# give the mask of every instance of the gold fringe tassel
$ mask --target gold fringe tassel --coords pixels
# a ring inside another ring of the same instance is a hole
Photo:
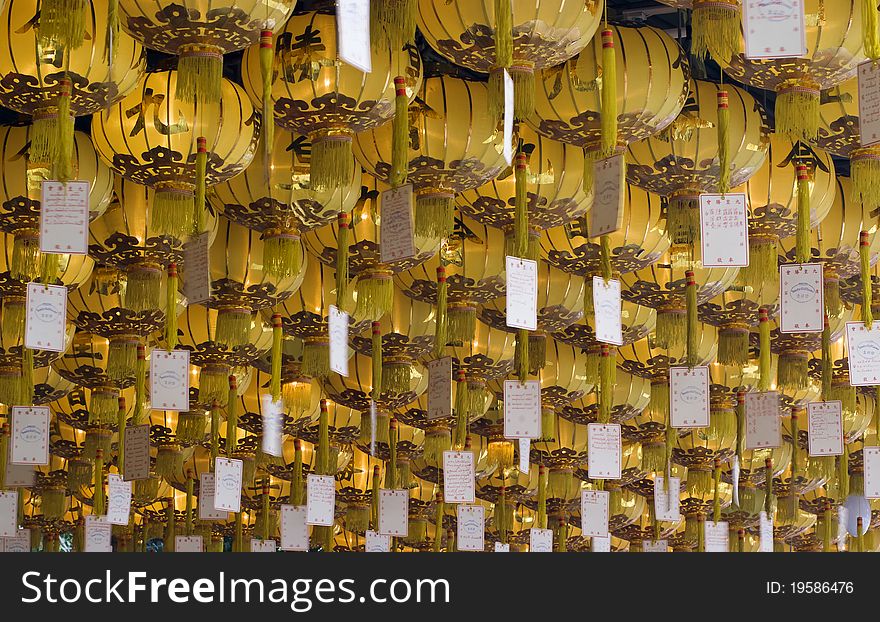
[[[688,327],[686,310],[677,308],[667,308],[665,309],[659,309],[657,313],[657,321],[655,333],[655,345],[660,348],[665,349],[678,349],[686,346]]]
[[[448,284],[446,280],[446,271],[444,266],[438,266],[436,270],[437,278],[437,313],[435,323],[435,333],[433,347],[433,354],[435,359],[439,359],[443,356],[448,340],[448,322],[447,318],[448,296]]]
[[[298,274],[302,267],[302,247],[299,232],[293,228],[273,228],[265,231],[262,237],[264,242],[263,249],[263,263],[266,274],[280,280],[292,278]]]
[[[139,343],[139,338],[135,335],[116,335],[110,338],[107,360],[106,374],[112,381],[123,382],[134,375],[136,371],[137,359],[137,351]]]
[[[861,231],[859,244],[860,250],[860,269],[862,289],[862,300],[861,309],[862,319],[868,329],[870,329],[873,323],[872,308],[872,287],[870,257],[870,250],[869,233],[866,231]]]
[[[853,195],[857,203],[862,205],[866,211],[872,211],[880,206],[880,146],[871,146],[854,149],[850,157],[850,169]]]
[[[220,309],[217,316],[215,335],[215,339],[218,343],[223,344],[229,349],[235,348],[249,343],[249,334],[251,329],[252,319],[252,314],[251,309],[235,307],[226,307]]]
[[[274,48],[272,40],[273,35],[271,29],[265,29],[261,31],[259,49],[259,54],[262,84],[262,143],[264,151],[264,158],[266,165],[264,176],[265,181],[269,183],[272,156],[274,145],[274,134],[275,124],[273,106],[272,90],[274,74]]]
[[[517,376],[521,382],[527,381],[529,370],[529,331],[524,329],[518,329],[516,333],[515,348],[515,367]]]
[[[771,357],[770,330],[769,311],[764,307],[759,308],[759,374],[758,389],[761,393],[769,391],[772,384],[771,371]]]
[[[320,338],[304,339],[301,369],[301,373],[305,376],[313,378],[324,378],[330,373],[329,358],[329,343],[326,336],[321,336]]]
[[[730,144],[729,131],[730,121],[729,100],[728,91],[724,90],[719,90],[717,94],[717,103],[718,127],[717,127],[719,155],[719,193],[724,194],[730,191],[731,168],[730,161]]]
[[[843,306],[840,294],[840,280],[838,275],[829,264],[825,264],[823,275],[823,287],[824,293],[825,313],[832,317],[836,318],[840,316],[843,311]]]
[[[383,361],[381,376],[382,384],[382,392],[398,395],[405,394],[411,390],[412,376],[412,363],[408,361],[395,361],[389,362],[387,359]]]
[[[747,325],[728,325],[720,328],[718,332],[718,351],[717,360],[719,364],[740,367],[747,365],[749,360],[749,330]]]
[[[810,209],[810,183],[808,167],[804,164],[798,164],[796,168],[797,174],[797,221],[796,244],[796,262],[801,264],[809,262],[811,256],[810,239],[811,220]]]
[[[352,135],[346,131],[314,132],[311,137],[312,145],[310,175],[310,184],[313,190],[326,190],[338,189],[351,181],[354,173],[354,163],[352,149]]]
[[[756,291],[763,289],[764,285],[778,278],[778,237],[771,235],[763,235],[759,236],[749,235],[749,266],[740,268],[739,277],[739,283]]]
[[[184,444],[189,445],[200,443],[204,440],[208,419],[206,411],[189,411],[179,413],[177,425],[175,432],[177,440]]]
[[[31,348],[22,347],[22,361],[21,380],[22,386],[20,394],[21,405],[26,406],[32,406],[34,399],[34,352]]]
[[[37,277],[40,269],[41,259],[38,232],[34,229],[26,229],[16,232],[13,242],[13,253],[10,273],[13,278],[28,283]]]
[[[776,134],[788,135],[794,140],[815,141],[818,134],[820,119],[820,91],[818,85],[804,80],[794,80],[786,82],[777,89],[777,97],[775,106]]]
[[[67,51],[77,49],[83,45],[86,35],[86,25],[89,20],[87,12],[90,3],[86,0],[44,0],[40,6],[39,37],[43,46]]]
[[[196,171],[196,183],[194,193],[194,213],[193,220],[194,232],[197,234],[202,233],[204,226],[206,202],[207,150],[207,141],[205,137],[197,137]]]
[[[613,390],[616,379],[616,352],[612,353],[609,344],[601,344],[600,349],[600,374],[598,412],[598,422],[605,424],[610,423],[613,404]]]
[[[528,249],[528,207],[527,184],[527,165],[525,153],[519,152],[516,156],[514,167],[515,177],[515,202],[514,225],[514,233],[516,256],[525,259]]]
[[[880,34],[878,31],[878,9],[876,0],[860,0],[862,25],[863,41],[865,55],[870,59],[874,61],[880,60]]]
[[[2,337],[4,350],[8,350],[16,345],[20,345],[23,340],[26,309],[26,301],[24,297],[20,296],[4,296],[2,299],[2,320],[0,320],[0,327],[2,327]]]
[[[454,226],[454,194],[441,191],[427,191],[417,194],[414,221],[414,236],[419,240],[436,241],[451,234]]]
[[[383,351],[381,331],[381,323],[373,320],[372,325],[371,359],[372,363],[372,390],[371,397],[375,402],[379,401],[382,388],[383,362]]]
[[[416,24],[417,0],[383,0],[370,2],[370,31],[371,43],[374,48],[384,50],[389,49],[398,50],[414,42]]]
[[[695,275],[693,271],[688,270],[686,273],[686,299],[687,333],[686,339],[687,347],[687,365],[692,368],[697,365],[698,359],[698,347],[699,327],[697,303],[697,287],[695,279]]]
[[[130,266],[126,275],[126,283],[124,301],[125,307],[137,313],[162,309],[161,299],[162,267],[158,264],[144,261]],[[175,313],[176,311],[176,298],[175,300]]]
[[[272,328],[271,369],[270,394],[275,402],[281,398],[281,381],[282,359],[282,343],[283,339],[281,315],[275,312],[272,317]]]
[[[156,187],[153,196],[151,215],[151,227],[158,235],[167,235],[179,239],[184,239],[193,231],[193,217],[195,208],[194,187],[180,184],[163,184]]]
[[[347,299],[347,295],[349,282],[349,251],[350,229],[350,215],[346,212],[339,212],[337,220],[338,225],[336,265],[335,275],[336,283],[336,295],[337,305],[341,308]]]
[[[406,90],[405,76],[396,76],[394,80],[395,90],[395,115],[392,121],[392,163],[389,181],[394,189],[406,183],[408,168],[409,132],[409,123],[408,98]]]
[[[476,328],[476,308],[469,303],[454,303],[449,305],[447,323],[449,341],[457,345],[462,345],[469,344],[474,340]]]
[[[191,104],[219,104],[222,95],[223,61],[222,48],[212,45],[191,44],[180,47],[175,98]]]
[[[165,336],[169,350],[173,350],[177,348],[178,342],[177,302],[178,284],[178,278],[177,265],[171,262],[168,267],[167,275],[165,317]]]
[[[695,0],[693,4],[692,17],[692,32],[691,53],[696,58],[702,60],[711,52],[713,57],[723,66],[731,60],[733,56],[739,52],[741,15],[739,4],[734,0]]]
[[[226,402],[227,420],[225,450],[227,457],[232,457],[235,453],[237,446],[238,408],[238,391],[237,380],[234,375],[228,375],[228,394]]]
[[[132,418],[132,425],[140,425],[143,421],[146,396],[146,371],[145,348],[144,344],[138,342],[136,353],[135,378],[135,399],[134,410]]]
[[[392,310],[394,290],[391,270],[380,268],[368,268],[359,274],[356,284],[356,308],[355,315],[359,318],[369,319],[376,322]]]
[[[601,110],[600,121],[600,133],[603,156],[608,157],[612,155],[617,142],[618,126],[617,74],[613,32],[607,25],[606,21],[606,28],[601,31],[602,53]]]
[[[780,354],[778,358],[778,385],[782,390],[799,391],[807,388],[809,380],[808,373],[809,369],[808,367],[809,353],[801,351],[787,351]]]

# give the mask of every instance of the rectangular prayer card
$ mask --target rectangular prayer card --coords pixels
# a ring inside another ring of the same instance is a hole
[[[330,357],[330,367],[332,371],[344,377],[348,377],[349,348],[348,343],[349,317],[347,313],[339,309],[335,305],[331,305],[328,320],[328,325]]]
[[[282,431],[284,415],[283,414],[284,408],[281,400],[274,401],[270,393],[263,393],[261,396],[261,413],[262,423],[261,446],[262,450],[265,454],[278,457],[282,457]]]
[[[150,475],[150,459],[149,424],[135,425],[127,425],[124,432],[124,444],[123,448],[124,460],[123,476],[126,481],[148,479]]]
[[[10,443],[11,458],[12,464],[48,465],[49,461],[50,410],[48,406],[13,406],[11,410],[12,420]]]
[[[85,515],[84,538],[84,552],[112,552],[112,525],[102,517],[91,515]]]
[[[107,476],[108,483],[107,490],[107,510],[106,519],[110,524],[117,525],[128,525],[130,516],[132,496],[132,483],[124,480],[120,475],[110,472]]]
[[[611,279],[606,282],[601,276],[593,276],[593,292],[595,335],[597,341],[619,346],[623,346],[621,303],[621,282],[616,279]]]
[[[530,534],[530,545],[529,552],[536,553],[544,552],[549,553],[553,552],[553,531],[549,529],[532,528],[529,530]]]
[[[644,540],[642,543],[642,552],[659,552],[664,553],[668,552],[668,539],[659,539],[657,540]]]
[[[428,408],[426,417],[429,421],[440,418],[452,417],[452,357],[445,357],[440,359],[428,361],[427,365],[428,371]]]
[[[682,367],[673,367],[669,368],[670,388],[670,419],[672,428],[699,428],[708,427],[710,423],[709,396],[709,369],[706,365],[692,368]]]
[[[0,490],[0,537],[13,537],[17,534],[18,528],[17,512],[18,510],[18,496],[19,492],[16,490]]]
[[[802,57],[807,55],[804,0],[792,0],[769,2],[765,0],[743,0],[743,29],[745,40],[745,58],[750,59],[768,59]]]
[[[88,251],[89,219],[89,203],[90,185],[88,181],[69,181],[65,183],[45,180],[41,184],[40,221],[40,250],[44,253],[70,254],[85,255]]]
[[[157,410],[188,411],[190,407],[189,400],[189,350],[165,350],[153,349],[150,356],[150,394],[151,408]]]
[[[28,349],[61,352],[66,351],[66,329],[67,299],[68,291],[65,286],[45,285],[39,283],[29,282],[26,288],[26,311],[24,344]]]
[[[235,512],[241,512],[241,499],[243,468],[243,464],[241,460],[217,457],[215,461],[214,480],[214,509],[218,511]]]
[[[538,274],[536,261],[507,256],[506,261],[506,323],[507,327],[524,329],[532,331],[537,330],[537,296]]]
[[[371,553],[372,552],[382,553],[391,551],[391,536],[382,534],[372,530],[367,530],[365,533],[365,552]]]
[[[379,489],[379,521],[378,532],[385,535],[403,537],[408,536],[408,523],[409,489],[403,489],[399,490]]]
[[[813,402],[808,404],[808,428],[809,456],[837,456],[843,454],[844,444],[844,437],[842,415],[842,401],[829,401],[827,402]]]
[[[861,322],[846,322],[846,341],[851,385],[856,386],[876,385],[880,383],[880,322],[875,322],[870,330]]]
[[[700,216],[702,257],[703,267],[744,267],[749,265],[748,220],[745,193],[728,193],[723,195],[719,194],[700,194]]]
[[[621,424],[611,424],[589,423],[588,428],[588,476],[592,479],[621,479]]]
[[[211,232],[203,232],[192,237],[184,243],[183,254],[183,263],[181,273],[183,284],[183,293],[189,305],[206,302],[211,299],[210,254]]]
[[[176,553],[200,553],[204,551],[203,536],[175,536],[174,549]]]
[[[590,213],[589,236],[593,238],[612,233],[619,230],[622,225],[625,197],[624,193],[626,188],[624,156],[619,154],[610,157],[597,160],[593,164],[594,176],[594,201]]]
[[[514,115],[514,84],[509,72],[506,68],[503,71],[504,118],[503,119],[503,156],[507,165],[510,166],[513,164],[513,137]]]
[[[609,502],[610,494],[608,491],[586,490],[581,491],[581,525],[583,536],[593,536],[604,537],[609,535]]]
[[[216,520],[226,520],[228,517],[228,511],[215,509],[214,501],[215,493],[215,473],[201,473],[198,498],[198,512],[199,520],[207,521]]]
[[[541,433],[541,390],[539,381],[527,381],[523,384],[517,380],[504,380],[504,436],[509,439],[524,438],[539,438]]]
[[[485,508],[481,505],[456,505],[457,529],[456,546],[459,551],[484,551]]]
[[[872,499],[876,499],[880,498],[880,447],[872,447],[863,447],[864,475],[864,493],[867,498]]]
[[[707,520],[704,523],[704,539],[706,552],[729,552],[729,524],[725,521],[716,522]]]
[[[473,451],[443,451],[443,491],[445,503],[475,503],[475,476],[474,455]]]
[[[777,447],[781,446],[781,419],[779,415],[779,399],[776,391],[762,393],[747,393],[745,397],[745,449],[759,449]]]
[[[335,480],[333,476],[310,473],[307,477],[307,524],[311,525],[332,526],[335,518]]]
[[[669,477],[668,491],[664,476],[656,476],[654,484],[654,504],[656,521],[675,522],[679,520],[680,516],[680,485],[681,481],[679,477]]]
[[[371,73],[372,65],[372,57],[370,35],[370,0],[336,0],[336,6],[337,38],[339,59],[343,61],[365,73]]]
[[[416,252],[413,230],[413,187],[410,183],[399,187],[383,191],[380,196],[381,213],[380,228],[380,259],[382,263],[390,263],[415,256]]]
[[[817,263],[780,265],[780,305],[779,328],[781,333],[822,332],[824,325],[824,293],[822,264]]]
[[[859,109],[858,130],[862,147],[872,146],[880,142],[880,65],[870,59],[858,65],[858,99]]]
[[[307,514],[307,510],[306,506],[298,506],[283,504],[281,507],[281,549],[287,551],[309,551],[309,528],[306,522]]]

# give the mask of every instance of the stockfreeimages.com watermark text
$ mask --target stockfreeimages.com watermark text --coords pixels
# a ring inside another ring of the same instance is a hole
[[[360,590],[356,579],[262,579],[230,578],[222,571],[212,578],[205,577],[192,580],[181,578],[149,577],[149,573],[141,571],[130,571],[121,575],[107,570],[104,576],[96,576],[86,579],[57,577],[52,574],[33,571],[24,572],[21,578],[23,589],[21,603],[51,603],[68,604],[84,602],[98,604],[129,603],[155,603],[159,602],[220,604],[227,603],[258,603],[287,604],[293,612],[306,613],[317,604],[387,603],[392,604],[411,603],[450,603],[450,587],[447,579],[375,579],[366,583],[365,589]]]

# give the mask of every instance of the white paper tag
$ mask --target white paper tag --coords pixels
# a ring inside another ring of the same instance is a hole
[[[809,456],[835,456],[843,454],[844,439],[842,415],[842,405],[840,401],[830,401],[826,402],[813,402],[808,404],[808,428]]]
[[[862,147],[871,146],[880,143],[880,66],[871,60],[867,60],[858,66],[858,83],[859,125],[860,143]]]
[[[70,254],[85,255],[88,251],[89,219],[89,197],[90,185],[88,181],[69,181],[65,183],[54,181],[42,181],[41,188],[40,219],[40,250],[45,253]]]
[[[8,488],[23,487],[30,487],[35,485],[36,481],[36,473],[34,465],[16,465],[12,463],[12,452],[7,451],[6,460],[6,465],[4,486]]]
[[[759,544],[759,552],[774,552],[774,534],[772,522],[765,511],[761,511],[759,517],[759,535],[760,539]]]
[[[645,552],[655,553],[657,552],[664,553],[668,552],[668,539],[659,539],[657,540],[644,540],[642,543],[642,551]]]
[[[474,455],[473,451],[443,451],[443,491],[445,503],[475,503],[475,476]]]
[[[680,517],[680,477],[669,477],[668,493],[666,488],[663,476],[656,476],[654,484],[654,498],[655,518],[657,521],[674,522],[678,521]]]
[[[583,490],[581,493],[581,527],[583,536],[591,536],[604,537],[609,535],[609,497],[610,493],[607,491]]]
[[[850,378],[850,385],[857,386],[875,385],[880,384],[880,323],[874,323],[871,329],[866,328],[863,322],[847,322],[846,327],[846,338]]]
[[[376,455],[377,433],[378,415],[376,402],[372,399],[370,399],[370,429],[371,433],[370,442],[370,455],[374,456]]]
[[[716,522],[708,520],[704,522],[704,539],[706,552],[729,552],[729,524],[725,521]]]
[[[284,408],[281,400],[275,401],[269,393],[265,393],[261,395],[262,434],[261,443],[262,451],[266,454],[278,457],[282,457],[282,435],[283,413]]]
[[[307,514],[307,510],[306,506],[296,506],[285,504],[281,506],[281,549],[287,551],[309,551],[309,529],[306,522]]]
[[[13,553],[31,553],[31,533],[30,529],[20,529],[16,536],[8,538],[0,538],[0,552]]]
[[[416,256],[413,228],[413,188],[412,184],[408,184],[381,192],[380,199],[381,212],[380,229],[380,259],[382,263],[389,263]]]
[[[349,351],[348,346],[349,317],[347,313],[338,309],[335,305],[331,305],[328,321],[328,326],[330,357],[330,367],[332,371],[344,377],[348,376]]]
[[[506,261],[506,323],[507,327],[524,329],[532,331],[537,330],[537,287],[538,281],[536,261],[507,256]]]
[[[112,526],[106,519],[106,517],[94,515],[86,515],[84,521],[84,545],[83,552],[91,552],[95,553],[112,552]]]
[[[588,475],[590,479],[621,479],[621,426],[617,424],[609,424],[589,423],[588,428]]]
[[[505,553],[510,552],[510,545],[505,543],[495,542],[494,545],[494,552],[499,553]]]
[[[385,535],[403,537],[408,536],[408,520],[409,490],[399,490],[379,489],[379,521],[378,532]]]
[[[530,545],[529,552],[534,553],[540,553],[544,552],[549,553],[553,553],[553,532],[549,529],[532,528],[529,530],[530,534]]]
[[[66,334],[67,290],[66,286],[46,285],[32,282],[27,284],[26,297],[26,313],[24,346],[30,349],[61,352],[66,350],[65,338]]]
[[[427,365],[428,373],[428,408],[426,417],[429,421],[440,418],[450,417],[452,413],[452,357],[445,357],[440,359],[428,361]]]
[[[210,261],[210,232],[203,232],[192,237],[183,245],[183,264],[182,268],[183,292],[188,304],[204,303],[210,300],[211,294]]]
[[[777,447],[781,446],[781,420],[779,416],[779,405],[778,394],[774,391],[763,393],[747,393],[745,397],[745,423],[745,449],[757,449]]]
[[[215,477],[214,473],[201,473],[198,500],[198,510],[199,520],[207,521],[218,520],[226,520],[228,517],[228,511],[215,509]]]
[[[504,436],[509,439],[522,438],[539,438],[541,433],[541,400],[540,383],[536,381],[528,381],[521,383],[517,380],[504,380]]]
[[[739,497],[740,464],[738,456],[734,455],[731,468],[732,478],[732,485],[733,489],[732,492],[734,505],[740,506]]]
[[[330,475],[319,475],[311,473],[307,477],[307,516],[306,523],[312,525],[333,526],[335,517],[335,478]]]
[[[746,201],[745,195],[741,193],[705,194],[700,196],[700,212],[702,261],[704,267],[730,267],[737,266],[744,267],[749,265],[748,227]]]
[[[121,476],[115,473],[109,473],[107,476],[108,481],[107,508],[106,520],[111,524],[118,525],[128,525],[130,515],[132,495],[132,487],[131,482],[123,480]]]
[[[622,226],[623,214],[625,199],[625,173],[624,156],[620,154],[594,161],[594,184],[595,192],[593,205],[590,211],[589,236],[593,238],[612,233],[619,230]]]
[[[485,510],[483,505],[456,505],[457,527],[456,544],[458,551],[484,551],[484,545]]]
[[[150,475],[150,459],[149,424],[134,426],[130,425],[125,427],[123,452],[124,456],[124,479],[128,481],[148,479]]]
[[[686,367],[671,367],[669,371],[670,387],[670,412],[671,428],[701,428],[710,426],[709,389],[709,367],[701,366],[690,369]]]
[[[175,536],[175,553],[201,553],[204,549],[203,536]]]
[[[513,137],[514,115],[514,84],[508,70],[504,68],[503,73],[504,112],[503,125],[503,156],[507,165],[510,166],[513,164]]]
[[[271,539],[267,540],[263,540],[255,538],[252,538],[250,542],[250,552],[261,553],[273,553],[277,551],[277,544],[275,540]]]
[[[821,264],[813,263],[811,264],[797,264],[780,266],[780,333],[814,332],[822,332],[824,325],[824,299],[823,272]]]
[[[391,536],[380,534],[372,530],[367,530],[365,534],[365,552],[372,553],[379,553],[390,552],[391,548]]]
[[[214,493],[214,509],[218,511],[235,512],[241,512],[241,499],[243,468],[242,460],[217,457],[215,463],[214,480],[215,484]]]
[[[531,439],[527,438],[519,438],[519,461],[518,470],[524,474],[529,474],[530,457],[531,443]]]
[[[0,537],[13,537],[17,535],[18,527],[17,515],[18,497],[18,490],[12,490],[4,491],[0,490]]]
[[[591,538],[590,552],[611,552],[611,535],[603,537],[595,536]]]
[[[49,439],[50,411],[49,407],[43,406],[26,407],[22,406],[13,406],[11,410],[12,420],[10,444],[12,464],[49,465]]]
[[[112,552],[112,525],[102,517],[91,515],[85,516],[84,531],[84,552],[100,553],[101,552]]]
[[[837,509],[838,524],[837,527],[837,543],[838,551],[846,551],[847,520],[848,520],[848,508],[844,505],[840,505]]]
[[[745,39],[745,57],[749,59],[763,59],[801,57],[807,54],[805,34],[805,17],[803,0],[791,0],[771,2],[748,0],[743,3],[743,28]]]
[[[606,282],[601,276],[593,276],[593,292],[595,335],[597,341],[619,346],[623,346],[621,305],[621,285],[619,280],[611,279]]]
[[[880,447],[863,447],[864,474],[864,482],[865,496],[869,499],[876,499],[880,498]]]
[[[150,394],[151,408],[156,410],[189,411],[189,350],[176,350],[172,351],[153,349],[150,358]]]
[[[366,73],[370,73],[372,68],[371,61],[370,22],[370,0],[337,0],[336,4],[338,55],[341,60]]]

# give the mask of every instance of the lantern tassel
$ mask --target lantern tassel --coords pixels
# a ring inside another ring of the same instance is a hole
[[[759,310],[759,379],[758,388],[760,392],[765,392],[769,390],[772,383],[771,374],[770,329],[769,314],[767,308],[761,307]]]
[[[811,256],[810,241],[811,218],[810,213],[810,200],[809,173],[806,164],[798,164],[796,168],[797,172],[797,221],[796,244],[796,261],[801,264],[809,262]]]
[[[409,125],[408,97],[406,90],[405,76],[398,76],[394,78],[395,92],[395,115],[392,122],[392,162],[390,180],[392,187],[396,188],[406,183],[408,167]]]
[[[172,350],[176,349],[178,342],[177,301],[178,283],[177,265],[171,262],[168,267],[168,278],[166,286],[165,329],[165,335],[168,349]]]
[[[294,462],[290,492],[290,496],[289,500],[292,505],[299,506],[303,503],[303,494],[304,490],[303,481],[303,459],[302,442],[298,438],[294,440],[295,455],[294,453]]]
[[[692,34],[691,53],[697,60],[704,60],[711,50],[713,58],[724,66],[739,51],[741,18],[739,4],[734,0],[694,0],[692,14]]]
[[[337,306],[342,306],[347,299],[347,290],[349,282],[349,242],[350,232],[349,228],[350,218],[349,214],[345,212],[340,212],[338,216],[337,250],[335,278],[336,278],[336,294]]]
[[[600,348],[599,393],[598,416],[598,422],[605,424],[610,423],[613,404],[613,388],[615,383],[616,369],[616,353],[612,354],[610,346],[603,343]]]
[[[686,337],[687,331],[687,311],[679,308],[667,308],[658,310],[655,334],[655,343],[657,347],[664,349],[676,349],[686,346],[687,341]]]
[[[878,33],[878,9],[876,0],[860,0],[863,35],[863,42],[865,54],[868,58],[874,61],[880,60],[880,33]]]
[[[272,329],[273,335],[271,353],[271,374],[270,393],[274,401],[281,399],[281,379],[282,357],[282,326],[280,314],[274,313],[272,317]]]
[[[420,192],[416,198],[416,203],[414,219],[414,235],[417,240],[423,240],[431,242],[436,241],[452,233],[454,225],[454,196],[451,192],[433,191]]]
[[[151,227],[160,235],[167,235],[179,239],[185,239],[193,230],[193,216],[195,209],[194,187],[181,184],[161,184],[156,186],[152,201],[151,218]]]
[[[602,50],[602,73],[600,131],[603,157],[610,157],[617,143],[618,121],[617,80],[616,59],[614,47],[613,31],[607,27],[601,32]]]
[[[442,539],[443,519],[445,510],[442,492],[437,492],[435,499],[435,535],[433,543],[433,552],[440,552],[442,548]]]
[[[180,47],[179,54],[176,91],[175,95],[177,99],[192,104],[219,104],[222,94],[223,64],[222,48],[213,45],[191,44]]]
[[[458,345],[468,344],[473,341],[476,329],[476,308],[468,303],[457,303],[448,306],[447,329],[449,342]]]
[[[355,315],[360,318],[369,319],[374,321],[378,320],[391,311],[393,304],[394,289],[391,271],[383,268],[364,269],[359,275],[356,284],[356,293],[357,297]]]
[[[205,430],[208,420],[206,411],[188,411],[179,413],[175,434],[178,441],[184,444],[189,445],[200,443],[205,439]]]
[[[784,83],[777,91],[777,96],[775,108],[776,133],[782,135],[788,135],[794,140],[815,141],[817,136],[820,122],[820,90],[817,84],[804,80],[791,80]]]
[[[852,151],[850,158],[850,166],[853,196],[868,211],[872,211],[880,205],[880,147],[876,146],[857,148]]]
[[[301,373],[305,376],[312,378],[324,378],[330,373],[329,356],[329,343],[326,335],[322,335],[321,337],[304,339],[301,369]]]
[[[720,328],[718,332],[718,351],[717,360],[719,364],[742,367],[748,364],[749,356],[749,330],[747,325],[732,325]]]
[[[39,37],[44,46],[56,49],[75,50],[82,46],[86,35],[87,9],[89,4],[88,0],[45,0],[40,6]]]
[[[237,445],[237,438],[238,416],[237,412],[238,392],[237,379],[233,374],[228,377],[229,383],[229,388],[227,402],[227,420],[225,450],[227,458],[234,455]]]
[[[264,242],[263,251],[263,262],[266,274],[277,279],[289,279],[297,275],[302,267],[302,248],[300,235],[297,230],[288,228],[275,228],[265,231],[262,237]]]
[[[749,235],[749,266],[740,268],[739,277],[739,283],[756,291],[763,288],[764,284],[778,278],[778,237],[771,235]]]
[[[64,182],[68,181],[73,175],[74,118],[71,114],[71,80],[66,77],[59,82],[60,90],[58,98],[57,143],[57,157],[53,164],[54,179]]]
[[[840,294],[840,281],[839,276],[830,264],[825,264],[823,272],[823,287],[825,308],[825,312],[831,317],[839,317],[843,310],[843,306]]]
[[[227,349],[232,349],[249,343],[249,335],[253,318],[251,310],[246,308],[229,307],[227,308],[221,308],[218,313],[215,334],[215,341],[226,346]]]
[[[96,516],[103,516],[106,514],[105,507],[104,472],[103,449],[97,449],[95,458],[93,504],[93,511]]]
[[[270,182],[271,158],[274,146],[274,129],[275,125],[273,108],[272,87],[274,72],[274,50],[272,40],[272,31],[268,29],[261,30],[259,53],[262,83],[262,143],[264,151],[264,158],[266,165],[264,173],[266,184]]]
[[[692,368],[697,365],[698,359],[698,351],[697,353],[699,330],[697,299],[697,287],[694,272],[689,270],[686,273],[686,297],[687,331],[687,365]]]
[[[21,381],[22,385],[20,395],[21,406],[32,406],[34,399],[34,353],[32,349],[24,347],[22,349],[22,362]]]
[[[0,326],[2,326],[2,337],[4,349],[9,350],[10,348],[20,344],[24,334],[24,330],[26,310],[26,303],[24,297],[5,296],[2,300],[2,321],[0,321]]]
[[[537,375],[546,365],[546,355],[547,335],[541,331],[529,333],[529,350],[528,354],[529,364],[529,372]]]
[[[831,352],[831,332],[827,314],[824,319],[824,324],[821,339],[821,395],[823,401],[828,401],[831,396],[831,389],[833,377],[832,369],[833,363]]]
[[[528,377],[529,367],[529,331],[524,329],[518,329],[516,334],[515,349],[515,365],[517,376],[521,382],[525,382]]]
[[[717,131],[718,135],[719,159],[719,190],[721,194],[726,194],[730,189],[731,170],[730,159],[730,145],[729,134],[730,116],[728,91],[724,90],[719,90],[717,94],[718,106],[718,124]]]
[[[206,186],[207,164],[208,155],[207,152],[207,142],[205,137],[197,137],[196,172],[196,183],[194,193],[194,230],[196,234],[202,233],[204,227],[206,200]]]
[[[57,281],[61,266],[62,255],[58,253],[42,252],[42,266],[40,278],[41,282],[45,284],[53,284]]]
[[[141,425],[144,414],[144,407],[146,388],[146,371],[145,348],[144,344],[138,342],[136,352],[135,377],[135,401],[134,410],[132,418],[132,425]]]
[[[435,334],[433,348],[434,359],[438,359],[443,356],[448,340],[447,309],[448,303],[448,284],[446,280],[446,271],[444,266],[437,266],[437,286],[438,290],[437,299],[437,314],[435,324]]]
[[[467,432],[467,427],[469,416],[469,407],[471,400],[469,394],[470,389],[464,372],[460,370],[457,376],[455,402],[456,428],[454,442],[455,446],[459,448],[463,447],[464,443],[464,438]]]
[[[352,148],[352,134],[342,130],[316,132],[311,135],[312,149],[310,175],[310,184],[313,190],[330,190],[342,187],[351,181],[354,174],[354,164]]]
[[[381,324],[377,321],[372,322],[372,338],[371,349],[372,371],[372,392],[371,396],[374,401],[378,402],[380,397],[382,386],[383,354],[382,347]]]
[[[515,200],[514,229],[516,256],[522,258],[527,257],[528,243],[528,207],[527,184],[527,173],[526,154],[521,152],[516,155],[515,166]]]
[[[870,329],[873,323],[872,310],[872,286],[870,260],[870,250],[869,235],[867,231],[860,231],[860,262],[862,293],[862,302],[861,306],[862,318],[867,328]]]
[[[388,48],[396,51],[413,42],[415,37],[417,0],[382,0],[370,2],[370,39],[373,47],[384,50]]]

